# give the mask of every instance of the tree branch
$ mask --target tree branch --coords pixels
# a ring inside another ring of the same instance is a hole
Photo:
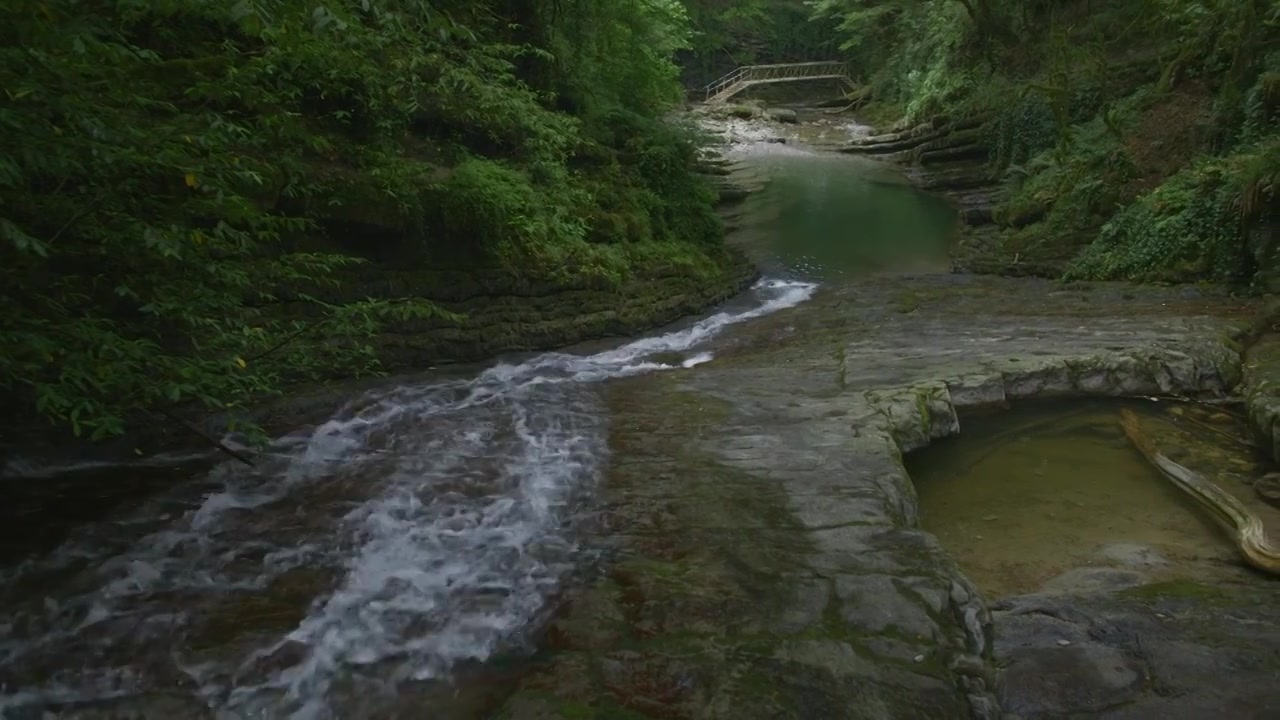
[[[212,436],[198,426],[166,409],[156,411],[164,417],[183,426],[187,430],[200,437],[220,451],[234,459],[250,467],[254,467],[254,462],[250,457],[229,447],[221,440]]]

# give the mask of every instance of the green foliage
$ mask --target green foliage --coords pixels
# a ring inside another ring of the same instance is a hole
[[[1067,271],[1066,278],[1161,280],[1238,280],[1250,269],[1247,249],[1242,241],[1240,212],[1238,202],[1241,171],[1248,161],[1248,156],[1233,156],[1228,158],[1203,160],[1171,177],[1162,185],[1127,207],[1104,225],[1099,236]]]
[[[1009,34],[1011,3],[995,0],[951,0],[944,2],[927,2],[923,0],[809,0],[814,19],[833,23],[851,65],[865,73],[879,99],[903,106],[907,119],[923,119],[955,107],[984,87],[992,71],[991,47]]]
[[[1252,87],[1238,96],[1226,82],[1216,104],[1219,136],[1230,137],[1225,154],[1205,154],[1124,209],[1103,227],[1097,240],[1089,245],[1067,272],[1070,277],[1185,280],[1196,279],[1247,281],[1252,274],[1275,275],[1274,248],[1251,248],[1247,233],[1254,223],[1274,212],[1280,175],[1280,140],[1275,133],[1277,104],[1270,70],[1280,59],[1280,54],[1273,52],[1249,74],[1254,78]],[[1230,104],[1237,95],[1242,101],[1236,113]]]
[[[1041,152],[1055,146],[1059,142],[1061,128],[1048,100],[1040,93],[1023,92],[1001,112],[996,113],[993,119],[985,128],[986,142],[992,153],[994,162],[1001,167],[1025,163]]]
[[[901,108],[905,120],[919,122],[935,117],[981,117],[993,169],[1004,174],[1003,196],[995,211],[1003,251],[1057,263],[1090,246],[1071,270],[1071,277],[1236,278],[1272,262],[1271,252],[1247,248],[1246,228],[1274,216],[1276,111],[1280,104],[1280,56],[1275,49],[1280,8],[1273,0],[935,0],[811,0],[814,16],[835,24],[850,65],[867,70],[878,102]]]
[[[836,51],[833,32],[828,22],[812,22],[806,0],[683,0],[694,30],[689,49],[680,57],[690,86],[702,86],[741,65],[774,63],[829,59]]]
[[[1006,172],[1006,199],[994,210],[997,221],[1014,228],[1009,246],[1021,252],[1052,245],[1062,246],[1090,238],[1106,221],[1122,199],[1123,188],[1136,176],[1136,170],[1120,142],[1100,120],[1079,128],[1067,145],[1058,145],[1035,156],[1024,165],[1011,165]]]
[[[117,434],[137,415],[183,408],[236,409],[301,379],[378,371],[377,352],[368,338],[385,323],[447,314],[426,301],[395,298],[328,304],[346,267],[385,257],[505,264],[533,278],[562,279],[581,272],[618,285],[648,262],[705,266],[716,252],[719,233],[705,189],[691,172],[691,138],[658,122],[658,114],[679,95],[671,54],[687,42],[686,18],[675,0],[642,0],[622,6],[608,0],[361,0],[322,7],[295,0],[159,0],[15,0],[0,7],[0,125],[9,141],[0,147],[0,341],[0,384],[9,412],[31,414],[95,437]],[[601,197],[608,197],[616,222],[600,223]],[[613,124],[627,116],[625,133]]]
[[[620,108],[650,116],[663,110],[681,98],[675,54],[689,47],[691,33],[685,6],[678,0],[647,0],[626,4],[603,2],[599,0],[576,0],[561,8],[563,16],[554,33],[552,48],[567,78],[565,93],[592,114],[605,113]]]

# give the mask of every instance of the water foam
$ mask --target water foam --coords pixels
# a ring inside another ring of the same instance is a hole
[[[62,702],[96,700],[195,683],[201,702],[232,717],[333,718],[342,696],[395,687],[401,681],[445,677],[458,662],[483,661],[511,644],[539,617],[579,558],[570,526],[572,514],[592,492],[607,460],[606,423],[594,382],[700,364],[715,356],[704,344],[730,325],[802,303],[815,288],[807,282],[761,281],[754,289],[757,302],[745,310],[719,312],[678,330],[593,354],[545,353],[523,363],[499,363],[469,380],[402,386],[367,394],[346,405],[302,441],[296,435],[280,439],[253,470],[229,463],[126,516],[83,528],[52,555],[0,571],[0,604],[8,618],[0,629],[0,715]],[[274,616],[298,617],[277,630]],[[682,353],[680,361],[653,359]]]

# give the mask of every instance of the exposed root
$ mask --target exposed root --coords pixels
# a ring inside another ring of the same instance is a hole
[[[1149,438],[1143,433],[1138,415],[1124,408],[1121,412],[1121,426],[1132,443],[1163,475],[1209,510],[1217,520],[1233,534],[1237,545],[1249,564],[1270,574],[1280,575],[1280,550],[1268,542],[1262,521],[1245,507],[1242,502],[1205,478],[1161,454]]]

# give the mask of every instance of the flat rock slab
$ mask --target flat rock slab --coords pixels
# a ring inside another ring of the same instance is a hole
[[[1208,720],[1212,718],[1259,720],[1280,717],[1280,695],[1275,684],[1280,665],[1280,625],[1277,621],[1276,590],[1249,584],[1207,585],[1191,582],[1169,582],[1110,592],[1069,596],[1032,594],[1002,601],[995,608],[995,649],[1002,665],[997,685],[1003,711],[1025,719],[1083,717],[1134,720]]]
[[[604,576],[575,593],[552,629],[546,651],[498,716],[510,718],[931,718],[996,718],[1018,707],[1029,717],[1057,717],[1056,712],[1110,712],[1146,690],[1153,665],[1110,639],[1080,636],[1065,653],[1058,644],[1028,643],[1015,665],[998,675],[995,659],[1008,641],[980,595],[930,534],[918,529],[915,492],[901,462],[902,453],[961,430],[956,408],[1057,395],[1226,394],[1240,379],[1239,338],[1253,308],[1221,293],[948,276],[866,280],[855,287],[819,291],[812,301],[736,329],[719,344],[716,360],[687,371],[627,379],[610,386],[614,459],[604,496]],[[1124,547],[1114,551],[1138,563],[1159,561]],[[1093,590],[1116,585],[1094,577]]]

